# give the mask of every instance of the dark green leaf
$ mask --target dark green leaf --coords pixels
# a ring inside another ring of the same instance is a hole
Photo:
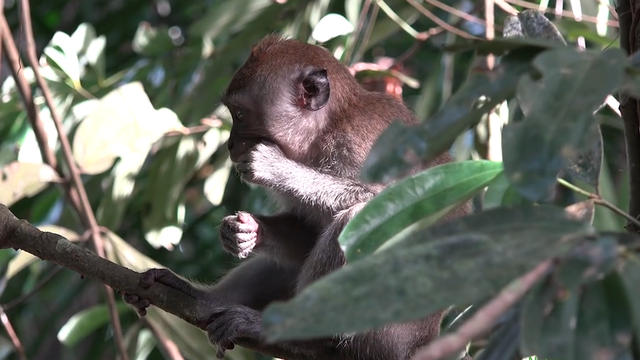
[[[587,142],[593,138],[591,128],[596,121],[593,113],[602,103],[607,95],[621,83],[623,75],[622,67],[626,59],[619,49],[607,49],[603,53],[581,52],[567,48],[561,48],[543,53],[534,60],[534,64],[544,74],[541,82],[535,82],[531,77],[523,77],[518,86],[518,97],[519,103],[526,117],[525,121],[507,125],[503,132],[503,155],[506,173],[515,187],[527,198],[533,201],[540,201],[548,198],[555,183],[557,174],[568,163],[593,145]]]
[[[517,354],[520,334],[520,305],[516,305],[515,308],[510,309],[504,316],[504,320],[499,329],[492,334],[487,345],[479,356],[475,357],[475,360],[513,360]]]
[[[269,339],[276,340],[315,337],[374,328],[388,323],[408,321],[422,317],[453,304],[473,303],[499,291],[512,280],[544,259],[562,253],[574,243],[578,237],[590,231],[588,224],[570,219],[561,208],[546,206],[501,208],[472,215],[425,229],[379,252],[330,274],[311,285],[290,301],[271,305],[264,313],[263,325]]]
[[[416,228],[425,227],[434,223],[451,210],[469,200],[472,196],[502,173],[502,163],[482,160],[450,163],[438,166],[407,178],[387,188],[365,206],[350,222],[343,231],[339,239],[349,261],[355,261],[374,252],[387,241],[404,230],[411,231]]]
[[[631,317],[634,324],[634,334],[636,346],[640,346],[640,301],[637,300],[640,299],[640,258],[634,254],[629,253],[626,254],[620,275],[624,283],[627,296],[631,299],[630,303],[632,315]]]
[[[499,65],[493,70],[479,69],[473,70],[465,83],[447,102],[441,110],[422,124],[408,127],[400,122],[393,122],[375,143],[364,164],[363,177],[366,181],[386,183],[404,174],[421,159],[430,160],[446,150],[461,133],[478,123],[484,114],[501,102],[513,96],[520,76],[532,70],[530,61],[540,50],[536,48],[527,47],[513,51],[504,57]],[[485,95],[489,100],[477,106],[478,100]]]

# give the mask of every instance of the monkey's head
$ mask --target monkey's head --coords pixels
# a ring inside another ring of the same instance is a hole
[[[233,77],[222,99],[223,103],[229,110],[234,120],[228,145],[232,161],[236,162],[239,156],[245,153],[259,142],[266,141],[276,143],[288,157],[295,158],[305,153],[313,140],[325,130],[330,123],[334,113],[351,101],[347,98],[356,94],[360,87],[345,67],[340,64],[326,49],[273,35],[265,38],[254,46],[248,59]]]

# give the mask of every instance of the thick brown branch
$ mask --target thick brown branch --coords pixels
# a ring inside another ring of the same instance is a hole
[[[207,319],[210,309],[204,304],[180,291],[156,282],[150,288],[145,290],[138,286],[141,274],[112,262],[99,256],[88,249],[75,245],[67,239],[57,234],[41,231],[24,220],[17,219],[6,206],[0,203],[0,249],[12,248],[22,250],[32,254],[43,260],[52,262],[107,285],[116,291],[136,294],[149,300],[151,304],[186,321],[194,326],[203,327],[203,319]],[[289,353],[276,345],[259,344],[250,340],[242,338],[235,341],[237,345],[256,351],[266,351],[273,356],[290,360],[305,360],[297,354]]]

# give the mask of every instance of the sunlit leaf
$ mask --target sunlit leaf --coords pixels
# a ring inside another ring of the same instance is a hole
[[[336,37],[349,34],[354,31],[354,26],[344,17],[339,14],[331,13],[324,16],[317,24],[313,30],[312,36],[317,42],[324,43]]]
[[[30,197],[39,193],[52,183],[61,181],[54,169],[45,164],[37,163],[14,162],[0,168],[0,202],[8,207],[24,197]]]
[[[136,151],[148,151],[153,143],[169,130],[182,129],[182,125],[175,115],[169,116],[161,116],[171,110],[155,110],[144,90],[141,83],[136,82],[124,85],[107,94],[89,116],[80,123],[75,134],[73,145],[74,156],[82,171],[87,174],[96,174],[101,173],[110,168],[117,157],[124,157]]]
[[[91,24],[87,23],[83,23],[78,26],[74,32],[70,37],[72,43],[76,54],[82,53],[86,51],[92,42],[96,37],[96,33],[95,29]]]
[[[80,67],[76,50],[76,45],[70,36],[61,32],[56,32],[50,42],[43,51],[49,65],[51,65],[54,70],[59,70],[71,83],[74,88],[80,88]]]

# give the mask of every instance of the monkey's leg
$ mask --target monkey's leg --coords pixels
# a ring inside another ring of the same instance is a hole
[[[276,261],[282,261],[300,265],[304,261],[311,250],[318,236],[319,232],[307,225],[296,215],[289,213],[283,213],[272,216],[253,215],[246,212],[238,212],[237,214],[225,217],[220,228],[220,237],[224,250],[242,259],[247,257],[252,253],[268,256]]]
[[[193,297],[206,304],[205,306],[212,309],[228,305],[241,305],[260,310],[272,301],[290,298],[294,294],[296,280],[301,267],[290,264],[279,264],[269,258],[258,256],[243,263],[231,271],[215,285],[206,286],[194,284],[180,277],[167,269],[150,269],[144,272],[140,282],[141,288],[148,288],[156,281],[181,291],[189,296]],[[135,307],[142,317],[146,314],[146,309],[150,304],[148,300],[141,298],[135,294],[122,294],[125,302]]]

